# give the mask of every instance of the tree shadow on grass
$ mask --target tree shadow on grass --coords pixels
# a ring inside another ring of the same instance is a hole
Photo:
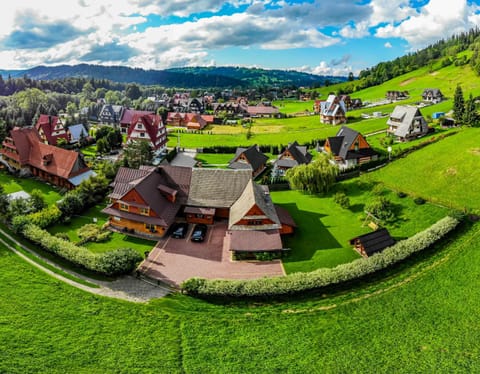
[[[326,226],[320,220],[327,215],[301,210],[300,211],[295,203],[289,204],[276,204],[287,210],[295,221],[297,226],[293,235],[284,238],[284,246],[292,249],[291,254],[283,261],[288,262],[310,260],[317,251],[324,249],[340,248],[342,246],[330,232]]]

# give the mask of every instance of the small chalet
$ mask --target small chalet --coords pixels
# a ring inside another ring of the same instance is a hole
[[[154,151],[164,148],[167,143],[167,134],[161,118],[159,115],[149,114],[140,115],[136,114],[132,119],[128,132],[127,143],[134,141],[147,141]]]
[[[322,123],[335,125],[342,124],[347,122],[346,116],[347,108],[343,100],[337,96],[333,95],[329,95],[326,101],[322,101],[320,104],[320,120]]]
[[[268,157],[260,151],[257,145],[253,145],[248,148],[237,148],[235,156],[229,163],[228,167],[232,169],[244,169],[251,170],[253,178],[254,178],[261,174],[266,168],[266,164],[268,160]]]
[[[116,125],[120,123],[120,121],[122,118],[124,110],[124,106],[118,105],[104,104],[99,114],[98,118],[101,123],[112,124]]]
[[[423,93],[422,94],[422,99],[425,101],[430,102],[434,104],[438,103],[444,100],[444,97],[440,89],[435,88],[433,89],[425,89]]]
[[[385,96],[387,100],[393,101],[404,100],[408,98],[409,96],[409,92],[407,91],[400,91],[390,90],[392,91],[387,91]]]
[[[69,126],[67,131],[69,136],[69,142],[70,144],[74,144],[78,143],[83,139],[87,139],[89,136],[87,131],[84,125],[82,124],[74,124],[76,125]]]
[[[38,132],[43,143],[53,145],[57,145],[58,139],[64,139],[68,143],[69,138],[66,130],[60,118],[56,116],[46,115],[42,114],[38,119],[35,127]]]
[[[277,177],[278,176],[284,176],[286,171],[289,169],[302,164],[306,164],[310,163],[313,157],[307,150],[307,146],[301,146],[296,142],[289,144],[287,148],[278,156],[277,160],[274,161],[272,174]]]
[[[155,238],[163,237],[178,217],[185,217],[188,223],[198,223],[211,224],[216,220],[228,220],[228,226],[225,241],[228,250],[235,252],[278,251],[283,250],[281,234],[292,232],[296,224],[283,209],[281,220],[272,201],[267,187],[253,183],[251,170],[201,169],[163,165],[157,168],[145,167],[138,169],[120,168],[113,183],[113,191],[109,196],[111,203],[102,211],[110,216],[109,225],[113,229]]]
[[[71,189],[77,186],[84,180],[95,174],[94,172],[90,170],[79,153],[43,143],[38,131],[34,128],[22,128],[16,127],[10,132],[10,136],[4,139],[0,153],[5,161],[15,170],[24,170],[45,181],[53,184],[59,187]]]
[[[336,135],[337,136],[327,138],[324,147],[324,151],[333,155],[336,163],[341,169],[346,169],[356,165],[362,164],[378,158],[378,154],[372,149],[364,137],[358,132],[343,125]]]
[[[395,240],[391,236],[386,228],[382,228],[367,234],[356,237],[350,240],[350,244],[354,246],[354,248],[358,253],[364,257],[368,257],[374,254],[382,251],[386,248],[391,246],[395,244]]]
[[[210,115],[203,115],[196,113],[169,112],[167,115],[167,125],[178,127],[185,127],[189,129],[200,130],[204,129],[208,124],[212,124],[214,121],[214,116]]]
[[[120,124],[120,129],[122,133],[127,134],[134,117],[146,115],[153,115],[156,113],[152,111],[144,111],[129,109],[128,108],[123,110],[122,116],[119,122]]]
[[[428,126],[426,121],[417,107],[400,105],[395,107],[387,122],[388,127],[387,132],[396,137],[400,141],[406,141],[423,136],[428,133]]]

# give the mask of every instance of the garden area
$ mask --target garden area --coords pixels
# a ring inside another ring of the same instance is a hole
[[[448,209],[427,203],[419,202],[415,203],[414,198],[390,191],[381,184],[375,183],[368,173],[359,179],[354,179],[336,184],[333,191],[324,196],[303,193],[299,191],[272,191],[271,195],[274,203],[288,210],[298,226],[294,235],[284,239],[284,246],[292,250],[283,261],[286,272],[290,273],[311,271],[323,267],[334,267],[340,264],[349,262],[360,256],[353,249],[349,242],[351,238],[373,231],[367,224],[376,219],[370,218],[366,220],[365,206],[379,198],[383,198],[390,202],[393,215],[386,220],[383,226],[387,228],[392,236],[398,240],[407,238],[425,229],[441,218],[447,215]],[[349,199],[348,207],[343,207],[334,200],[335,194],[341,190]]]

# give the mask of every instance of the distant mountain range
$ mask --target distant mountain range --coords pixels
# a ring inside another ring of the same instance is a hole
[[[25,70],[0,70],[0,74],[6,79],[7,77],[18,78],[25,76],[37,80],[47,80],[62,79],[72,77],[79,77],[99,79],[105,79],[120,83],[136,83],[144,85],[160,85],[165,87],[200,88],[211,88],[216,87],[220,88],[237,87],[250,88],[262,86],[275,86],[279,87],[292,86],[320,86],[329,83],[337,83],[345,81],[347,77],[322,76],[295,71],[257,69],[259,68],[229,67],[190,67],[161,70],[148,70],[118,66],[107,66],[83,64],[78,65],[40,66]]]

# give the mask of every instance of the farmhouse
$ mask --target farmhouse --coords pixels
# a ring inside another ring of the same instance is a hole
[[[229,163],[228,167],[232,169],[244,169],[251,170],[253,178],[254,178],[261,174],[266,168],[266,164],[268,160],[268,157],[260,151],[257,145],[253,145],[248,148],[237,148],[235,156]]]
[[[278,155],[277,160],[274,161],[272,175],[276,177],[280,176],[284,176],[287,170],[294,167],[302,164],[306,164],[310,163],[313,157],[307,150],[307,146],[300,146],[296,141],[288,145],[288,146],[282,153]]]
[[[10,136],[4,139],[0,153],[5,161],[15,170],[24,170],[45,181],[60,187],[71,189],[79,185],[82,181],[87,179],[94,174],[88,167],[79,153],[43,143],[38,131],[34,128],[22,128],[16,127],[10,132]]]
[[[120,168],[113,184],[113,191],[109,196],[111,203],[102,211],[110,216],[109,223],[111,228],[154,238],[162,237],[178,217],[185,217],[188,222],[212,224],[214,219],[228,220],[228,228],[225,239],[230,251],[246,252],[282,250],[281,233],[291,233],[295,224],[282,213],[283,226],[272,201],[267,187],[253,183],[251,170],[201,169],[163,165],[157,168],[145,167],[138,169]]]
[[[396,137],[400,141],[407,141],[427,134],[428,130],[428,126],[426,121],[417,107],[400,105],[395,107],[387,122],[388,127],[387,132]]]
[[[56,116],[47,115],[41,114],[37,121],[35,127],[39,134],[42,141],[46,144],[57,145],[58,139],[64,139],[65,142],[68,142],[69,137],[65,128],[60,118]]]
[[[372,149],[364,137],[358,132],[343,125],[336,135],[337,136],[327,138],[324,148],[324,152],[331,153],[334,157],[335,163],[342,169],[346,169],[359,164],[365,163],[378,158],[378,154]]]
[[[148,115],[154,115],[155,113],[151,111],[146,111],[134,110],[126,108],[123,111],[122,116],[119,122],[120,126],[120,129],[122,133],[127,134],[130,127],[135,118],[139,116]]]
[[[101,123],[112,124],[119,124],[124,112],[124,107],[120,105],[118,105],[104,104],[99,114],[98,118]]]
[[[154,151],[159,150],[165,147],[167,142],[167,136],[165,127],[160,116],[152,114],[137,115],[132,119],[128,132],[127,144],[133,141],[147,141]]]
[[[444,97],[442,93],[439,88],[435,88],[433,89],[425,89],[423,93],[422,94],[422,99],[425,101],[430,102],[434,104],[438,103],[444,100]]]
[[[320,104],[320,120],[322,123],[335,125],[345,123],[347,122],[346,116],[347,108],[343,100],[337,96],[333,95],[329,95],[326,101],[322,101]]]
[[[408,98],[409,96],[409,92],[407,91],[401,91],[389,90],[391,91],[387,91],[385,96],[387,100],[393,101],[404,100]]]
[[[368,257],[374,254],[382,251],[386,248],[391,246],[395,244],[395,240],[391,236],[386,228],[382,228],[377,230],[370,233],[353,238],[350,240],[350,244],[354,246],[354,248],[358,253],[364,257]]]

